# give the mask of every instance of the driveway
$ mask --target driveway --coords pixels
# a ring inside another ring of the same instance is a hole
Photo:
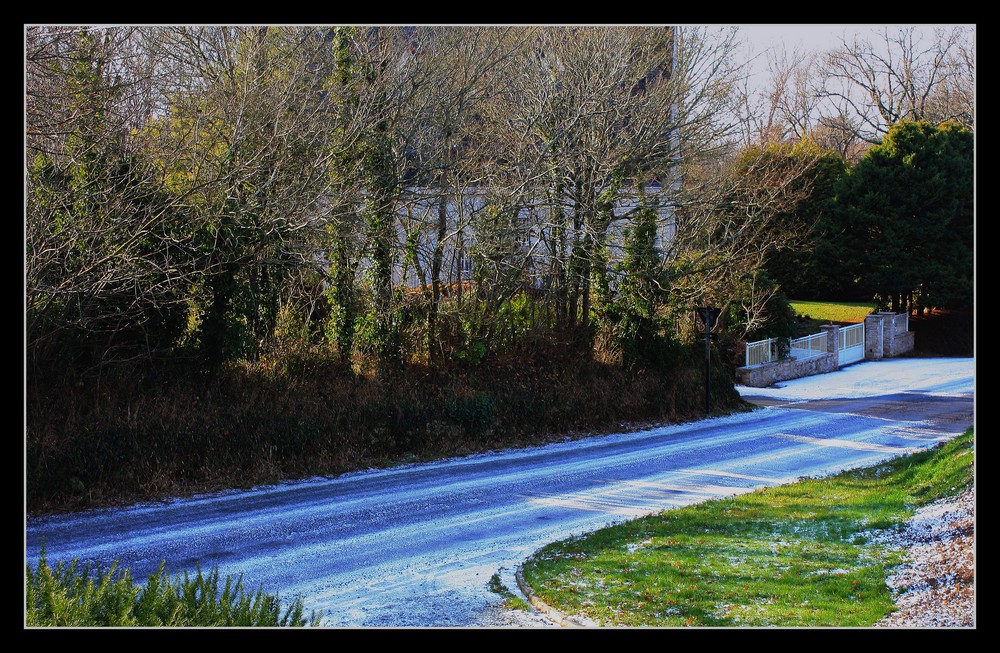
[[[329,627],[518,627],[547,625],[536,613],[505,611],[487,585],[495,573],[512,590],[514,568],[544,544],[653,512],[873,463],[945,442],[974,424],[974,359],[897,359],[859,363],[829,374],[789,381],[771,389],[739,388],[760,410],[653,429],[385,470],[377,470],[153,504],[26,521],[26,559],[35,563],[44,542],[48,561],[77,559],[108,565],[116,559],[139,579],[155,571],[162,560],[172,573],[217,565],[223,574],[242,574],[245,584],[285,596],[301,595],[308,610],[320,611]]]

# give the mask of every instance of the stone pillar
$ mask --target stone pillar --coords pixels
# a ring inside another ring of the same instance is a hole
[[[833,354],[833,369],[839,369],[840,365],[839,360],[839,334],[840,326],[831,324],[832,325],[821,325],[821,330],[827,333],[826,351]]]
[[[895,356],[896,320],[896,314],[893,312],[880,312],[879,315],[883,316],[883,357],[890,358]]]
[[[883,326],[884,314],[879,313],[866,316],[865,321],[865,358],[875,360],[880,359],[884,357],[884,349]]]

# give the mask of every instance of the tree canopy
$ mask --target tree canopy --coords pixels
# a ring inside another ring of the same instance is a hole
[[[830,270],[856,270],[861,286],[891,304],[954,305],[971,301],[971,133],[955,124],[900,123],[860,162],[837,193],[841,211],[828,219],[835,181],[845,172],[843,159],[807,142],[805,121],[794,130],[768,129],[768,134],[794,134],[800,144],[761,145],[733,155],[740,128],[731,110],[740,72],[734,30],[659,26],[249,26],[30,27],[26,28],[26,340],[30,362],[55,369],[188,356],[211,369],[231,361],[256,360],[291,343],[335,352],[346,365],[362,362],[387,373],[411,361],[444,363],[504,349],[526,334],[572,344],[589,357],[604,345],[621,361],[660,361],[664,343],[684,341],[696,306],[731,304],[742,335],[767,322],[768,305],[780,287],[801,294]],[[824,268],[823,247],[839,260]],[[817,258],[798,254],[815,241]]]
[[[974,167],[974,141],[971,131],[952,121],[936,126],[924,121],[903,121],[892,126],[881,143],[871,148],[840,184],[836,211],[828,235],[837,240],[840,253],[862,289],[872,295],[885,309],[904,310],[911,308],[968,308],[973,303]]]

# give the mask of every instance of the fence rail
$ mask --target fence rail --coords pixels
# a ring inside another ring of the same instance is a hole
[[[771,338],[746,344],[746,367],[773,362],[789,357],[802,359],[826,353],[827,333],[822,332],[792,340],[785,338]]]
[[[781,356],[781,350],[780,341],[786,339],[774,338],[767,339],[746,344],[746,367],[777,361]]]
[[[790,355],[796,358],[807,358],[826,353],[827,334],[823,332],[792,340],[790,344]]]

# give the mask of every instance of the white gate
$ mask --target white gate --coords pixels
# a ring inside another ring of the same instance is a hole
[[[864,359],[865,355],[865,341],[864,322],[839,329],[839,340],[838,365],[846,365]]]

